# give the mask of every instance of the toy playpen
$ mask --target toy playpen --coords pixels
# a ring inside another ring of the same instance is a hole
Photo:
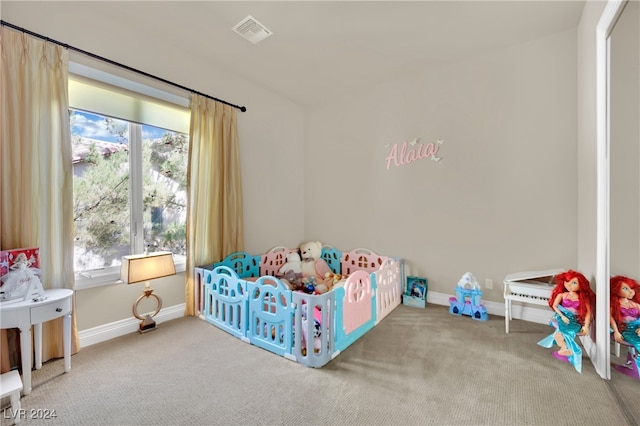
[[[367,249],[357,249],[344,253],[330,246],[323,246],[322,256],[333,272],[348,277],[334,286],[332,290],[320,295],[309,294],[290,290],[274,275],[286,261],[286,255],[295,250],[282,247],[277,247],[262,255],[253,255],[243,252],[235,252],[216,264],[195,268],[195,302],[198,315],[212,324],[244,341],[310,367],[322,367],[373,327],[401,303],[404,279],[403,263],[401,259],[380,256]]]

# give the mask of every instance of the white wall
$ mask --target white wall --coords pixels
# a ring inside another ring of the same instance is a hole
[[[429,278],[429,291],[452,294],[461,275],[468,271],[473,273],[484,288],[485,278],[493,279],[493,290],[484,289],[483,299],[502,302],[502,280],[507,273],[558,267],[577,267],[577,203],[578,187],[577,142],[576,31],[571,30],[514,47],[476,56],[432,70],[423,70],[375,88],[357,98],[337,100],[327,108],[310,112],[306,134],[307,143],[305,154],[308,165],[305,205],[305,237],[332,243],[343,249],[366,247],[383,254],[404,257],[408,273]],[[443,159],[438,162],[423,159],[407,165],[386,169],[387,145],[415,139],[427,144],[443,139],[437,155]]]

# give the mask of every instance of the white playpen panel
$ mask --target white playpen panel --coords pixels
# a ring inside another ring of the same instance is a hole
[[[396,259],[386,259],[380,269],[373,274],[373,278],[376,284],[376,311],[377,313],[376,324],[386,317],[395,308],[402,303],[403,284],[404,280],[402,266],[400,261]]]

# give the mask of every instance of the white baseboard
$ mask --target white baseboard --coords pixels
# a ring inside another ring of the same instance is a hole
[[[82,348],[118,337],[124,335],[138,331],[140,322],[141,321],[132,316],[131,318],[125,319],[78,332],[80,344],[80,348]],[[158,324],[170,320],[182,317],[184,316],[185,304],[181,304],[161,309],[159,313],[154,317],[154,321]]]
[[[79,331],[80,348],[82,348],[118,337],[124,335],[138,331],[140,321],[134,317],[133,317],[85,330]],[[550,309],[542,309],[528,306],[512,304],[512,318],[543,324],[547,324],[552,316]],[[184,316],[185,304],[181,304],[162,309],[154,318],[157,324]],[[429,291],[427,294],[427,303],[446,306],[450,306],[449,299],[453,295]],[[486,309],[488,314],[501,316],[505,316],[505,305],[501,303],[490,301],[482,302]]]
[[[545,309],[524,305],[520,305],[513,303],[512,306],[512,318],[543,324],[547,324],[551,318],[553,314],[550,308]],[[427,294],[427,303],[431,303],[439,305],[450,306],[449,299],[451,297],[456,297],[453,295],[429,291]],[[485,307],[488,314],[505,317],[505,307],[504,303],[489,301],[483,301],[482,303]]]

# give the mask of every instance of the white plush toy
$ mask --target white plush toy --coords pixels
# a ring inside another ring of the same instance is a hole
[[[279,274],[284,275],[289,271],[292,271],[297,274],[302,274],[302,263],[299,253],[295,252],[290,252],[287,256],[287,262],[278,270]]]

